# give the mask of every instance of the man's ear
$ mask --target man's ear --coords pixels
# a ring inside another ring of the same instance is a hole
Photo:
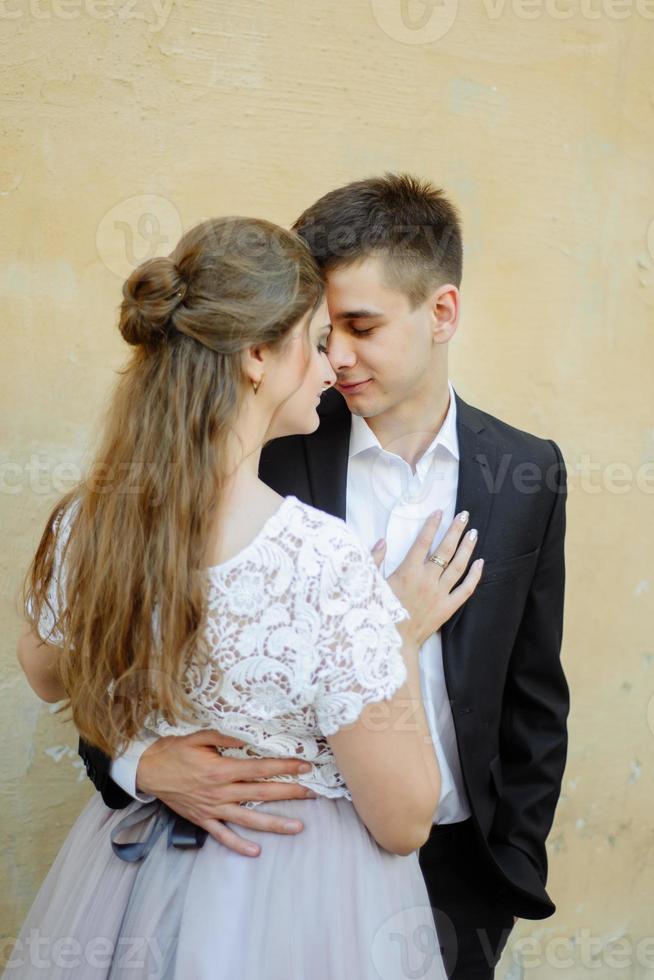
[[[457,329],[460,313],[460,294],[458,288],[454,285],[449,283],[441,286],[433,292],[429,302],[433,320],[433,338],[436,343],[446,343],[452,338]]]

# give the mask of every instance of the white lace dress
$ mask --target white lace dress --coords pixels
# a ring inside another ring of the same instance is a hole
[[[393,624],[409,616],[345,522],[288,496],[248,546],[227,562],[207,569],[210,606],[208,626],[199,653],[185,675],[196,713],[193,723],[173,728],[157,717],[148,718],[148,729],[164,736],[212,728],[246,742],[248,747],[217,750],[231,757],[296,757],[312,763],[310,774],[275,778],[311,786],[320,798],[247,804],[303,821],[305,830],[289,837],[227,825],[262,847],[258,858],[239,856],[207,836],[200,847],[176,847],[174,816],[161,804],[133,803],[119,812],[106,808],[98,794],[90,800],[69,833],[25,920],[6,977],[143,978],[194,980],[443,980],[444,975],[429,900],[416,853],[403,857],[380,849],[358,816],[326,738],[357,718],[365,704],[390,698],[406,679],[400,636]]]

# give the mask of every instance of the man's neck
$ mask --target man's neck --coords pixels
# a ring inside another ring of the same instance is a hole
[[[430,397],[427,404],[416,404],[412,401],[405,400],[387,412],[364,419],[377,438],[382,448],[401,457],[415,470],[417,463],[440,430],[448,413],[450,394],[446,376],[443,381],[429,392]]]

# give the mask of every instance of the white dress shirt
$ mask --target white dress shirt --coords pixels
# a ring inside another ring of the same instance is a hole
[[[416,473],[404,459],[389,448],[383,450],[377,438],[363,418],[352,414],[347,481],[346,523],[369,550],[379,538],[386,538],[387,546],[382,569],[383,576],[388,578],[403,560],[429,514],[442,508],[443,516],[430,550],[436,548],[453,519],[458,485],[459,452],[456,428],[456,403],[452,384],[448,382],[450,398],[448,410],[442,426],[416,465]],[[441,773],[441,793],[433,823],[454,823],[466,819],[471,813],[463,782],[449,700],[444,680],[440,630],[423,643],[419,655],[421,686],[425,710]],[[134,741],[125,753],[113,761],[110,772],[112,779],[130,795],[145,802],[155,798],[135,791],[136,772],[140,756],[157,736]]]
[[[124,754],[115,758],[110,766],[110,776],[123,790],[136,799],[146,802],[152,801],[156,798],[136,791],[136,779],[138,764],[143,753],[153,742],[157,741],[159,736],[155,734],[138,739],[132,740]]]
[[[386,538],[386,551],[381,569],[385,578],[389,577],[402,562],[428,516],[437,509],[442,509],[443,515],[430,550],[435,550],[453,520],[458,486],[459,452],[456,424],[456,403],[452,384],[448,382],[450,398],[448,410],[441,428],[417,463],[415,473],[404,459],[392,451],[392,446],[383,449],[364,418],[352,414],[347,481],[346,522],[362,543],[371,549],[379,538]],[[463,781],[450,705],[443,672],[441,635],[438,630],[420,648],[419,660],[422,696],[430,731],[441,771],[441,790],[439,802],[433,818],[434,823],[453,823],[465,820],[471,813]]]

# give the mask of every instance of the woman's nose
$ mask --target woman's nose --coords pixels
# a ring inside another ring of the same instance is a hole
[[[329,387],[335,383],[337,377],[330,362],[328,367],[330,368],[329,375],[323,382],[323,387],[325,388]]]

